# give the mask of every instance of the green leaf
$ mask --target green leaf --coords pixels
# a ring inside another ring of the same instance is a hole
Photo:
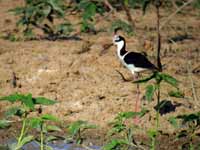
[[[29,95],[21,95],[21,96],[19,100],[25,104],[29,109],[34,110],[34,105],[32,97],[32,94],[27,94]]]
[[[16,16],[17,15],[22,15],[20,14],[24,13],[25,8],[23,7],[17,7],[13,9],[8,10],[10,11],[8,12],[14,12]]]
[[[163,74],[160,74],[163,80],[167,83],[175,87],[179,86],[178,85],[178,81],[173,77],[167,74],[161,73]]]
[[[2,97],[1,96],[0,101],[6,101],[4,100],[11,102],[21,101],[22,102],[29,108],[33,110],[34,109],[34,105],[32,99],[32,95],[30,94],[26,95],[15,93],[16,94],[12,94],[8,96]]]
[[[29,123],[29,124],[31,128],[35,128],[40,129],[42,123],[42,119],[38,117],[36,118],[30,118]]]
[[[150,111],[145,108],[141,108],[143,109],[139,112],[139,117],[143,117],[145,114],[149,112]]]
[[[56,136],[50,135],[51,136],[47,136],[45,140],[46,143],[51,142],[55,140],[61,139],[59,140],[64,140],[64,138],[60,138]]]
[[[68,127],[69,133],[73,136],[75,136],[77,134],[81,127],[81,125],[87,123],[84,121],[78,120],[78,121],[71,123]]]
[[[180,98],[184,98],[184,93],[183,93],[179,91],[171,91],[167,93],[169,94],[168,95],[172,97]]]
[[[154,85],[151,85],[151,84],[146,87],[145,97],[148,101],[152,101],[153,96],[155,91],[156,91],[156,87],[155,89]]]
[[[57,126],[53,125],[47,125],[47,131],[59,131],[59,132],[63,130]]]
[[[123,139],[112,139],[111,142],[110,142],[103,147],[104,150],[114,150],[121,149],[119,148],[123,145],[128,145],[129,144],[128,141],[127,141]]]
[[[37,98],[33,98],[34,103],[36,104],[49,105],[53,105],[53,104],[57,103],[57,101],[48,99],[44,97],[35,97]]]
[[[120,112],[118,116],[120,118],[127,119],[132,118],[138,115],[140,113],[136,112]]]
[[[177,118],[173,116],[171,116],[168,120],[173,127],[178,128]]]
[[[16,94],[12,94],[8,96],[1,97],[0,100],[1,101],[8,101],[13,103],[14,102],[18,101],[22,96],[21,94],[15,93]]]
[[[8,108],[5,113],[6,118],[7,117],[11,117],[17,114],[21,109],[21,108],[16,106],[14,107]]]
[[[181,115],[177,116],[178,119],[182,119],[183,121],[183,123],[189,123],[187,122],[197,121],[198,124],[200,124],[200,112],[196,112],[198,113],[194,113],[183,115]]]
[[[121,120],[122,119],[128,119],[133,118],[137,116],[141,117],[145,115],[148,111],[149,110],[143,109],[139,112],[130,112],[132,111],[128,112],[120,112],[115,119]]]
[[[108,134],[109,136],[120,133],[126,129],[126,125],[121,122],[113,122],[113,126],[111,130],[110,130]]]
[[[46,17],[50,14],[51,10],[51,7],[50,6],[46,6],[45,9],[42,10],[44,17]]]
[[[128,6],[129,4],[129,0],[124,0],[124,5]]]
[[[0,120],[0,129],[3,129],[9,127],[11,122],[13,121],[5,120]]]
[[[89,129],[96,128],[96,125],[90,124],[86,121],[79,120],[77,121],[72,123],[66,128],[68,129],[70,134],[73,136],[74,136],[81,130]]]
[[[54,150],[54,148],[50,146],[46,145],[45,146],[45,150]]]
[[[156,74],[158,73],[153,73],[152,75],[143,79],[138,80],[133,82],[134,83],[145,83],[156,77]]]
[[[155,129],[151,129],[147,131],[147,135],[151,138],[155,138],[157,134],[157,131]]]
[[[46,120],[58,122],[60,120],[58,118],[52,115],[48,114],[45,114],[41,116],[42,121],[43,120]]]
[[[64,11],[61,6],[61,4],[60,6],[57,0],[49,0],[48,3],[52,6],[53,10],[57,12],[59,15],[63,17],[64,15]]]
[[[83,14],[83,19],[88,20],[86,19],[90,19],[95,15],[96,11],[96,5],[92,3],[89,3],[85,9],[84,13]]]
[[[29,135],[25,137],[24,137],[17,147],[15,148],[18,149],[22,148],[22,146],[30,142],[34,139],[34,136],[30,135]]]

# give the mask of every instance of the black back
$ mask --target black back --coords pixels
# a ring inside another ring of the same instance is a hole
[[[145,56],[140,53],[134,52],[129,52],[124,58],[124,62],[128,64],[132,64],[136,67],[148,69],[153,70],[157,70],[157,67],[148,60]]]

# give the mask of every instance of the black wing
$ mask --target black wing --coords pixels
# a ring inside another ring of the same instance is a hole
[[[133,52],[129,52],[124,58],[125,63],[129,64],[133,64],[136,68],[137,67],[153,70],[157,70],[156,66],[149,61],[145,56],[140,53]]]

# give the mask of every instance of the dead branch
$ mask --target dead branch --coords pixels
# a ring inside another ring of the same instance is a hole
[[[116,70],[116,72],[118,72],[122,78],[124,82],[128,82],[132,80],[130,80],[126,79],[122,73],[120,71]]]
[[[112,7],[112,6],[108,0],[104,0],[104,4],[109,8],[111,12],[116,10]]]
[[[169,14],[169,18],[168,16],[167,19],[161,24],[159,29],[161,30],[174,16],[184,8],[189,4],[193,2],[195,0],[190,0],[185,3],[174,12],[170,15]]]

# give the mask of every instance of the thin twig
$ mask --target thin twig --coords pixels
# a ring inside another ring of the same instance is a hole
[[[116,70],[116,72],[118,72],[122,78],[124,82],[128,82],[133,80],[130,80],[126,79],[122,73],[120,71]]]
[[[191,68],[190,70],[191,66],[191,64],[192,63],[188,62],[187,69],[188,75],[191,85],[192,93],[194,101],[197,107],[199,108],[200,106],[198,98],[196,92],[193,79],[192,80]]]
[[[104,0],[104,4],[111,10],[109,11],[115,11],[115,10],[112,6],[108,0]]]
[[[170,15],[169,16],[160,26],[160,30],[171,20],[174,16],[184,8],[189,4],[193,2],[195,0],[190,0],[185,3],[174,12]]]

